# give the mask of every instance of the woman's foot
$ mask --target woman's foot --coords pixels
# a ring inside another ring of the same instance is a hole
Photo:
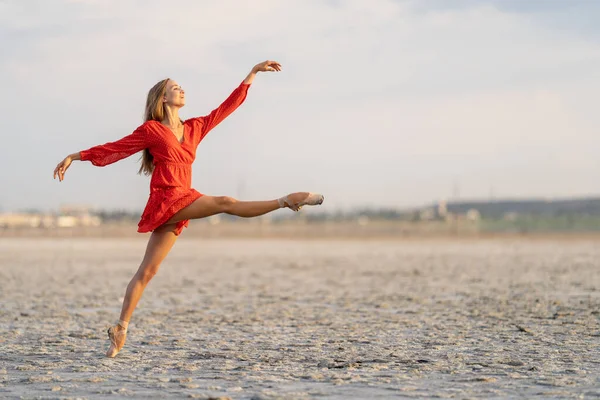
[[[281,208],[287,207],[295,211],[299,211],[304,205],[318,205],[322,204],[324,200],[324,196],[320,194],[311,193],[307,192],[296,192],[283,197],[278,200],[279,204]]]
[[[116,356],[120,351],[123,347],[126,341],[127,329],[118,324],[113,326],[108,329],[108,334],[111,344],[105,356],[112,358]]]

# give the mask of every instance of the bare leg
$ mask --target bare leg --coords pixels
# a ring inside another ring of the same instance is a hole
[[[161,263],[167,255],[176,241],[177,237],[173,231],[175,225],[171,224],[162,226],[153,232],[149,240],[144,258],[138,270],[128,285],[123,303],[120,320],[128,323],[134,310],[138,303],[146,286],[157,272]],[[114,357],[122,348],[125,343],[126,335],[126,329],[120,325],[116,325],[112,330],[111,346],[107,352],[107,357]],[[109,329],[109,338],[111,333]]]
[[[266,214],[280,208],[278,200],[258,201],[239,201],[231,197],[225,196],[216,197],[205,195],[194,202],[189,206],[181,210],[172,217],[167,223],[175,223],[183,220],[203,218],[220,213],[225,213],[241,217],[250,218]],[[307,197],[310,194],[306,192],[297,192],[288,196],[289,200],[294,203],[298,203]]]

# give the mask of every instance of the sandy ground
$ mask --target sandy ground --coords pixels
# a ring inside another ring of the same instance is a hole
[[[114,360],[103,357],[108,345],[106,329],[117,320],[126,285],[138,266],[148,238],[0,238],[0,398],[229,398],[233,399],[464,398],[600,398],[600,238],[574,240],[506,238],[502,239],[352,240],[234,240],[181,238],[145,292],[131,322],[127,346]]]

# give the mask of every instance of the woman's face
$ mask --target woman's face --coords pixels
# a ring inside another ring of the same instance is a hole
[[[171,106],[176,107],[183,107],[185,104],[185,92],[177,82],[173,80],[168,80],[166,87],[166,91],[165,95],[163,99],[165,103]]]

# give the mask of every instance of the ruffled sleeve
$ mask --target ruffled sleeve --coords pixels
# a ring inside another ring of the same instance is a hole
[[[139,127],[131,134],[116,141],[107,143],[89,148],[89,149],[80,151],[80,156],[82,161],[90,161],[93,165],[102,167],[116,162],[132,155],[144,149],[149,147],[149,133],[144,124]]]

